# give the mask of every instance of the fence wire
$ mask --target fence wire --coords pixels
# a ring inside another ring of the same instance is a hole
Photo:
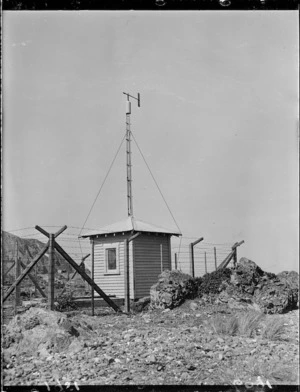
[[[231,251],[232,243],[228,242],[220,243],[215,243],[202,241],[194,246],[194,260],[195,276],[202,276],[207,272],[215,271],[216,267],[222,262]],[[91,253],[91,245],[89,239],[78,238],[82,228],[80,227],[69,226],[66,230],[56,238],[57,243],[72,257],[77,264],[81,263],[83,257]],[[172,238],[172,245],[171,256],[172,262],[172,269],[175,269],[175,252],[177,255],[177,269],[189,274],[191,273],[190,254],[190,243],[198,239],[200,237],[187,237],[183,236],[180,238]],[[38,231],[33,226],[24,228],[7,231],[8,233],[27,240],[37,240],[44,244],[47,242],[48,238]],[[39,225],[49,233],[54,233],[62,227],[60,226]],[[85,259],[85,266],[91,270],[91,255]],[[86,231],[93,231],[93,228],[85,228]],[[216,262],[215,259],[215,248],[216,250]],[[11,255],[13,260],[16,257]]]

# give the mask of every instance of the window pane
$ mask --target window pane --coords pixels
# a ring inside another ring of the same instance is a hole
[[[110,270],[116,270],[117,266],[116,265],[116,249],[114,248],[110,248],[112,249],[106,249],[107,261],[107,269]]]

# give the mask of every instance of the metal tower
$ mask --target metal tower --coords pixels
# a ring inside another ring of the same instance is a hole
[[[138,103],[138,107],[140,107],[140,94],[138,93],[137,97],[131,96],[130,94],[123,92],[127,97],[126,108],[126,155],[127,177],[127,200],[128,212],[128,216],[133,216],[133,211],[132,188],[132,174],[131,151],[131,135],[130,125],[131,103],[129,98],[131,98],[136,99]]]

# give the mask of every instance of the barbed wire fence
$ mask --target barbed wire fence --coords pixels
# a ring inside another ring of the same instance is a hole
[[[203,241],[194,247],[195,276],[202,276],[207,272],[215,271],[216,267],[222,262],[231,251],[232,243],[228,242],[222,243],[215,243]],[[85,256],[91,253],[91,247],[89,239],[78,237],[83,229],[80,227],[68,226],[67,230],[58,237],[57,242],[79,265]],[[185,273],[190,273],[190,244],[199,237],[194,237],[182,236],[181,238],[172,238],[172,269],[176,269],[175,257],[175,253],[177,258],[177,268]],[[40,241],[41,243],[45,243],[45,236],[33,227],[24,228],[6,231],[8,233],[24,239],[31,239]],[[43,228],[50,232],[56,231],[60,226],[39,225]],[[85,266],[90,270],[91,260],[91,255],[85,259]],[[93,228],[85,228],[85,231],[93,231]]]
[[[194,248],[194,259],[195,277],[201,277],[206,273],[210,273],[216,270],[216,266],[219,266],[228,255],[231,252],[233,243],[228,242],[224,243],[217,243],[201,241]],[[177,269],[185,273],[190,274],[191,261],[190,260],[190,244],[200,237],[188,237],[182,236],[181,238],[173,241],[172,250],[172,269],[176,269],[176,260],[177,262]],[[233,263],[232,260],[227,267],[231,267]]]
[[[27,265],[36,257],[40,250],[46,243],[46,237],[34,227],[28,227],[20,229],[6,230],[2,235],[8,234],[3,242],[2,249],[3,283],[3,290],[7,289],[16,279]],[[42,291],[48,296],[48,263],[44,261],[40,260],[33,269],[31,276],[27,275],[14,291],[6,303],[6,307],[11,307],[15,303],[15,314],[19,305],[17,298],[21,295],[22,299],[32,300],[34,298],[41,298]],[[90,254],[91,247],[88,239],[78,238],[81,228],[71,226],[57,238],[57,242],[72,258],[78,265],[84,260],[87,274],[90,274],[91,257],[85,257]],[[55,251],[54,258],[57,272],[55,277],[57,289],[55,295],[59,297],[60,293],[65,288],[67,293],[74,297],[91,294],[91,290],[85,282],[78,283],[77,279],[71,282],[75,270],[64,260],[62,265],[62,259]],[[49,232],[55,232],[60,226],[39,225]],[[38,290],[31,277],[33,277],[41,288],[41,292]],[[18,238],[28,240],[21,246]],[[48,259],[48,251],[43,257]],[[80,281],[80,277],[77,273],[77,277]],[[70,286],[69,283],[75,283]],[[93,229],[85,229],[88,231]]]

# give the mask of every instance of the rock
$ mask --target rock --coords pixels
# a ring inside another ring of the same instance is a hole
[[[63,318],[60,321],[59,325],[68,333],[72,336],[78,337],[79,336],[79,332],[78,331],[72,324],[70,320]]]
[[[133,300],[131,303],[131,310],[135,312],[141,312],[147,310],[148,310],[150,303],[150,297],[144,297],[135,302]]]
[[[239,261],[236,266],[236,268],[233,272],[233,276],[232,278],[235,283],[241,286],[244,286],[246,291],[251,287],[255,286],[260,280],[260,278],[264,275],[264,271],[254,262],[248,259],[243,257]]]
[[[283,271],[277,275],[277,279],[278,278],[288,286],[292,289],[300,290],[299,289],[299,275],[297,272],[293,271]]]
[[[176,270],[171,271],[165,270],[159,276],[158,282],[151,287],[150,292],[150,301],[151,299],[150,308],[153,309],[164,309],[168,308],[172,309],[178,306],[186,300],[184,299],[190,299],[194,298],[197,292],[197,286],[194,279],[189,275]]]
[[[196,310],[198,309],[198,304],[195,302],[191,302],[189,306],[191,310],[195,311]]]
[[[261,289],[256,291],[254,297],[255,301],[264,313],[269,313],[273,314],[278,313],[283,313],[289,310],[295,309],[297,305],[298,300],[293,291],[289,286],[284,283],[278,285],[276,281],[270,281],[268,284],[264,285]]]
[[[38,349],[37,353],[41,358],[45,358],[49,357],[50,353],[49,352],[45,347],[46,346],[42,346]]]
[[[81,343],[78,339],[74,339],[70,345],[68,349],[68,353],[73,355],[77,353],[80,353],[83,349],[83,343]]]
[[[235,269],[228,270],[226,274],[231,274],[229,280],[227,275],[223,277],[223,281],[220,283],[220,275],[210,276],[215,273],[205,275],[202,282],[199,287],[199,293],[202,293],[201,301],[203,304],[212,303],[227,304],[230,309],[242,309],[260,311],[267,313],[283,313],[289,310],[295,309],[298,303],[299,287],[298,281],[300,276],[295,272],[283,272],[277,276],[271,273],[265,272],[254,262],[245,258],[241,258],[237,264]],[[209,280],[215,284],[208,284]]]
[[[147,361],[149,364],[153,364],[157,362],[156,357],[154,355],[150,355],[149,357],[148,355]]]

